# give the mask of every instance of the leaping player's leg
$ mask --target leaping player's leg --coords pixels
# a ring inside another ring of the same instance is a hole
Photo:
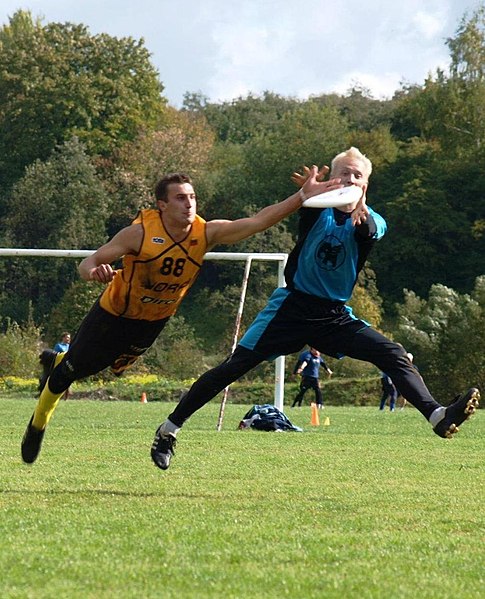
[[[207,403],[228,385],[239,378],[265,359],[262,356],[253,351],[237,345],[235,352],[221,364],[203,374],[192,386],[188,392],[184,395],[166,421],[158,427],[151,449],[151,456],[154,463],[163,470],[168,468],[175,449],[177,433],[188,418]]]
[[[21,443],[21,450],[22,458],[25,463],[33,463],[36,459],[40,451],[46,427],[61,397],[69,386],[71,382],[68,378],[65,384],[61,383],[59,388],[59,383],[65,377],[58,377],[59,381],[58,386],[52,385],[51,380],[57,370],[62,371],[61,362],[65,359],[66,352],[57,354],[52,362],[52,371],[45,381],[34,412],[28,424]]]
[[[103,310],[96,302],[83,320],[78,331],[74,337],[67,353],[55,355],[54,368],[46,380],[34,412],[25,432],[21,446],[21,452],[23,461],[30,464],[38,457],[46,428],[58,404],[60,398],[73,382],[90,375],[98,373],[112,364],[121,353],[126,351],[132,341],[130,337],[130,330],[125,330],[123,321]],[[137,327],[135,323],[127,323],[136,332],[144,327]],[[135,337],[136,346],[140,346],[139,339]]]
[[[259,313],[242,338],[234,353],[220,365],[202,375],[193,385],[164,423],[157,429],[151,449],[151,457],[155,464],[163,470],[167,469],[174,454],[175,441],[177,433],[187,419],[227,386],[264,360],[270,360],[279,356],[297,352],[307,343],[314,326],[313,320],[306,323],[301,317],[301,301],[306,306],[305,300],[300,298],[300,304],[291,301],[292,297],[286,289],[278,288],[272,295],[266,307]]]
[[[391,341],[370,327],[358,331],[342,350],[347,356],[374,363],[381,371],[388,373],[400,394],[420,411],[431,424],[435,433],[439,436],[445,438],[450,438],[459,430],[459,426],[474,414],[479,405],[480,395],[478,388],[472,387],[454,399],[448,407],[443,406],[434,399],[425,384],[420,374],[411,362],[402,346]]]

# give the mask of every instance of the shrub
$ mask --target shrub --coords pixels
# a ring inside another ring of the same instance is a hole
[[[39,370],[38,361],[38,357],[40,350],[40,329],[29,319],[26,324],[22,326],[6,318],[2,323],[2,327],[3,331],[0,335],[0,377],[17,377],[28,378],[37,376]]]

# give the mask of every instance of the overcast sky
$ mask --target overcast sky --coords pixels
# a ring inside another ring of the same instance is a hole
[[[233,99],[250,93],[259,94],[267,90],[283,95],[301,98],[334,91],[343,94],[355,83],[370,89],[375,98],[389,97],[403,83],[423,83],[427,75],[438,67],[447,68],[450,54],[444,41],[455,34],[465,12],[469,16],[481,3],[477,0],[306,0],[0,0],[0,22],[3,26],[17,9],[30,10],[34,17],[41,17],[44,24],[51,21],[81,23],[87,26],[92,34],[104,32],[117,37],[143,38],[164,86],[164,94],[173,106],[181,107],[184,92],[200,92],[214,102]]]

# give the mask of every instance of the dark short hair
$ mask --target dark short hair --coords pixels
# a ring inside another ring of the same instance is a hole
[[[156,184],[155,189],[155,196],[156,200],[166,201],[168,193],[168,186],[173,183],[180,184],[187,183],[192,184],[191,178],[185,173],[178,172],[176,173],[171,173],[166,175]]]

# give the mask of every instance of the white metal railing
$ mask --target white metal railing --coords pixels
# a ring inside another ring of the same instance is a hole
[[[205,260],[228,260],[245,261],[250,263],[254,260],[269,261],[278,261],[278,286],[284,286],[284,269],[288,255],[285,253],[255,253],[233,252],[208,252],[204,257]],[[22,257],[26,256],[35,257],[56,257],[83,258],[94,253],[96,250],[74,250],[25,248],[0,248],[0,256],[13,257]],[[280,356],[275,361],[275,379],[274,404],[278,409],[283,410],[284,398],[284,376],[285,360],[284,356]],[[236,319],[240,319],[242,306]],[[238,332],[238,327],[236,321],[236,336]]]

